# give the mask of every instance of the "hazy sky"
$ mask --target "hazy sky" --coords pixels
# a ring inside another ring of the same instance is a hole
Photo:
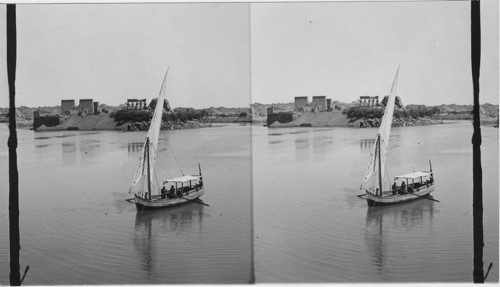
[[[250,102],[250,74],[249,3],[228,4],[129,4],[17,5],[18,40],[17,93],[16,102],[18,106],[25,105],[30,106],[59,105],[61,99],[72,99],[91,98],[102,103],[116,105],[124,103],[127,98],[157,98],[166,69],[170,67],[167,85],[167,98],[173,107],[248,106]],[[1,89],[0,106],[8,106],[8,99],[6,80],[6,68],[0,70]],[[5,5],[1,6],[0,43],[5,43]],[[0,44],[0,54],[5,55],[5,44]],[[5,67],[5,56],[0,56],[0,65]]]
[[[472,104],[472,88],[470,54],[470,3],[466,1],[426,2],[361,2],[180,4],[55,4],[17,5],[18,40],[17,106],[58,106],[61,99],[91,98],[102,103],[117,105],[125,102],[127,98],[150,98],[157,97],[166,68],[170,67],[166,94],[173,107],[247,106],[251,102],[292,102],[295,96],[325,95],[335,100],[350,102],[362,95],[388,95],[396,69],[400,63],[399,93],[404,103],[435,105],[445,103]],[[498,2],[494,0],[481,0],[482,35],[481,102],[498,104],[498,41]],[[0,56],[0,107],[8,106],[5,56]],[[5,31],[5,5],[0,5],[0,31]],[[5,32],[0,34],[0,55],[5,55]]]
[[[383,2],[370,3],[362,2],[253,4],[251,8],[252,76],[252,102],[291,102],[297,96],[307,96],[322,95],[344,102],[356,100],[362,95],[385,95],[389,93],[397,67],[401,64],[398,90],[404,104],[419,104],[436,105],[444,103],[472,104],[472,89],[470,51],[470,2],[436,2],[395,2],[391,3]],[[481,1],[482,39],[481,102],[498,103],[498,2],[494,0]]]

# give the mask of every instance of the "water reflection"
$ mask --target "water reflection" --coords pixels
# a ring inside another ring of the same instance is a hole
[[[371,207],[367,208],[365,236],[366,244],[371,254],[372,260],[379,270],[384,270],[388,262],[389,254],[389,249],[388,242],[393,242],[390,238],[389,231],[399,230],[403,230],[407,232],[413,229],[420,229],[427,225],[432,229],[432,224],[434,212],[434,201],[426,199],[419,199],[411,202],[385,206]]]
[[[283,132],[275,132],[271,129],[269,129],[268,132],[268,136],[280,136],[284,135],[301,134],[310,132],[310,130],[294,130]]]
[[[159,241],[166,239],[171,242],[160,245],[174,248],[175,235],[179,233],[196,233],[201,234],[204,215],[203,205],[195,202],[191,202],[186,204],[165,209],[148,211],[136,211],[135,228],[133,239],[134,246],[140,258],[143,269],[150,275],[154,273],[155,265],[160,259],[155,257],[159,255]]]
[[[96,154],[97,149],[100,147],[100,141],[96,140],[82,140],[80,143],[80,148],[81,156],[84,158],[93,159]]]
[[[332,144],[333,142],[332,137],[328,136],[315,136],[313,140],[313,147],[314,159],[318,160],[322,160],[326,159],[326,157],[328,150],[328,146]]]
[[[64,138],[77,136],[77,134],[72,133],[70,134],[62,134],[47,136],[35,136],[34,140],[42,140],[58,138]]]
[[[142,148],[144,144],[144,142],[134,142],[132,143],[128,143],[127,147],[128,153],[129,154],[133,154],[138,153],[142,151]]]
[[[309,160],[309,156],[310,138],[299,138],[295,139],[295,161],[298,162],[303,162]]]
[[[64,142],[64,140],[61,144],[62,154],[62,159],[63,165],[67,165],[76,163],[76,152],[77,148],[76,146],[76,142]]]
[[[309,147],[309,143],[310,139],[308,138],[297,138],[299,139],[295,139],[295,148],[298,149],[308,149]]]
[[[364,153],[368,151],[369,153],[372,150],[375,143],[375,139],[363,139],[361,140],[360,141],[360,150]]]

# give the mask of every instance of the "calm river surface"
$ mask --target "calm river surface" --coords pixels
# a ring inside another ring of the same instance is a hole
[[[20,182],[20,204],[21,268],[30,265],[24,284],[139,284],[168,283],[244,283],[252,280],[251,126],[230,126],[188,130],[162,131],[159,144],[160,152],[159,168],[164,177],[181,176],[180,168],[187,174],[198,174],[198,161],[202,168],[206,192],[201,198],[210,207],[193,202],[171,209],[139,213],[134,205],[124,200],[131,197],[128,192],[146,132],[76,131],[50,132],[36,132],[19,129],[18,161]],[[0,178],[2,182],[0,190],[0,285],[7,285],[9,280],[8,199],[8,127],[3,123],[0,127]]]
[[[428,170],[430,157],[435,175],[436,189],[432,196],[440,202],[424,199],[392,206],[368,208],[366,201],[357,197],[361,181],[368,163],[377,129],[327,128],[291,128],[269,129],[255,125],[252,131],[255,269],[256,282],[472,282],[473,261],[472,212],[472,126],[469,121],[442,125],[396,128],[392,129],[387,171],[390,177],[418,170]],[[498,282],[499,186],[498,128],[482,127],[482,157],[484,200],[485,272],[490,262],[494,265],[486,282]]]

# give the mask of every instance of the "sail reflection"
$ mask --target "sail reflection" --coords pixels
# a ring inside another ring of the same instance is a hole
[[[366,220],[365,238],[366,244],[371,254],[372,260],[379,270],[384,270],[389,258],[389,242],[395,242],[390,237],[390,231],[399,230],[403,232],[409,232],[415,229],[421,229],[428,225],[430,230],[433,224],[434,206],[434,201],[423,198],[411,202],[385,206],[368,207],[367,211]]]
[[[201,234],[204,215],[203,205],[196,202],[191,202],[181,205],[159,210],[143,211],[138,210],[136,214],[134,235],[133,236],[133,244],[141,260],[141,265],[148,275],[155,273],[155,263],[162,258],[157,258],[162,252],[157,249],[175,248],[174,242],[178,233],[196,233]]]

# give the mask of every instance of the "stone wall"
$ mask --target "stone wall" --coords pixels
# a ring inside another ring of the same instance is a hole
[[[267,126],[269,126],[273,123],[277,121],[280,123],[288,123],[293,121],[293,113],[289,112],[290,113],[278,113],[268,114],[267,117]]]
[[[51,127],[59,125],[60,123],[59,115],[49,115],[47,116],[42,116],[34,117],[33,128],[35,130],[39,127],[43,125],[44,125],[47,127]]]

